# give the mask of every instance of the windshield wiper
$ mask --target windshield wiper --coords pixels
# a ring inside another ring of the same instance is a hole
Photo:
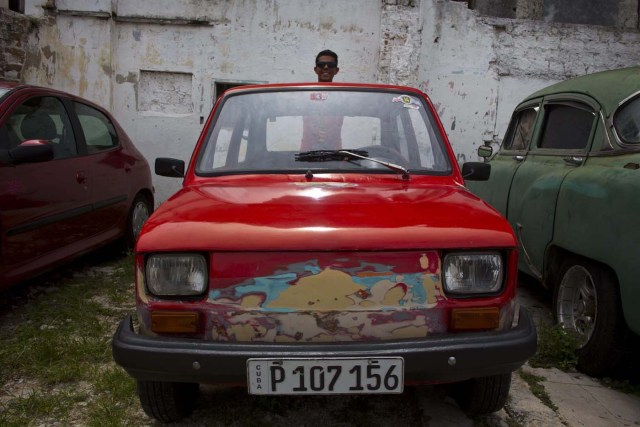
[[[298,161],[319,162],[326,161],[345,161],[360,157],[354,157],[354,155],[361,156],[368,156],[368,152],[363,150],[349,150],[348,152],[341,150],[313,150],[311,151],[301,152],[295,154],[295,160]]]
[[[408,168],[392,163],[376,159],[368,156],[368,152],[364,150],[314,150],[295,154],[295,160],[298,161],[317,162],[328,161],[347,161],[356,159],[359,160],[366,160],[380,164],[401,175],[404,180],[408,180],[410,176]]]

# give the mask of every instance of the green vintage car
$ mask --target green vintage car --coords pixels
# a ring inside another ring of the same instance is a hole
[[[517,106],[499,151],[492,157],[492,147],[480,146],[479,155],[490,161],[492,170],[489,181],[466,182],[469,188],[499,211],[508,219],[518,238],[520,253],[519,269],[536,278],[553,293],[553,309],[557,321],[567,329],[578,334],[582,343],[579,351],[578,368],[588,374],[599,376],[611,373],[637,351],[640,327],[640,67],[595,73],[558,83],[532,94]]]

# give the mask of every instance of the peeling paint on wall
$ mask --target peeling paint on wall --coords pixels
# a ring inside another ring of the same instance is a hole
[[[20,81],[23,65],[26,60],[28,47],[28,39],[29,33],[36,27],[36,21],[23,15],[4,8],[0,8],[0,78],[12,81]]]
[[[415,85],[420,47],[422,42],[422,27],[420,9],[414,2],[405,2],[399,6],[395,0],[384,0],[382,10],[381,34],[379,75],[378,82],[382,83],[407,85],[411,86]]]

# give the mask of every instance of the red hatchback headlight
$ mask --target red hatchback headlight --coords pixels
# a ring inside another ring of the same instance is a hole
[[[480,253],[452,253],[448,254],[444,257],[442,270],[444,288],[447,293],[468,296],[474,295],[493,294],[500,292],[502,288],[504,280],[504,264],[502,254],[498,252],[484,252]]]
[[[208,271],[206,259],[202,254],[152,254],[146,259],[145,274],[145,280],[147,288],[151,294],[158,296],[195,296],[203,294],[206,290],[208,285]]]

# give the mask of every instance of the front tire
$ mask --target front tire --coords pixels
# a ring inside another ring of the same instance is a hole
[[[199,385],[194,383],[181,383],[146,381],[137,381],[137,390],[141,405],[144,411],[148,416],[165,423],[176,422],[192,414],[199,392]]]
[[[600,265],[581,258],[569,258],[563,265],[560,271],[560,281],[554,289],[553,308],[556,322],[579,339],[578,358],[577,369],[589,375],[598,377],[614,372],[616,367],[620,365],[627,353],[626,342],[628,338],[627,328],[623,317],[617,282],[612,273]]]
[[[498,411],[503,408],[507,400],[510,389],[511,381],[511,373],[477,378],[454,384],[453,387],[453,396],[462,410],[472,416],[489,414]]]
[[[128,249],[133,249],[134,247],[143,225],[153,211],[153,207],[148,197],[142,194],[138,194],[131,206],[127,220],[127,226],[125,242]]]

